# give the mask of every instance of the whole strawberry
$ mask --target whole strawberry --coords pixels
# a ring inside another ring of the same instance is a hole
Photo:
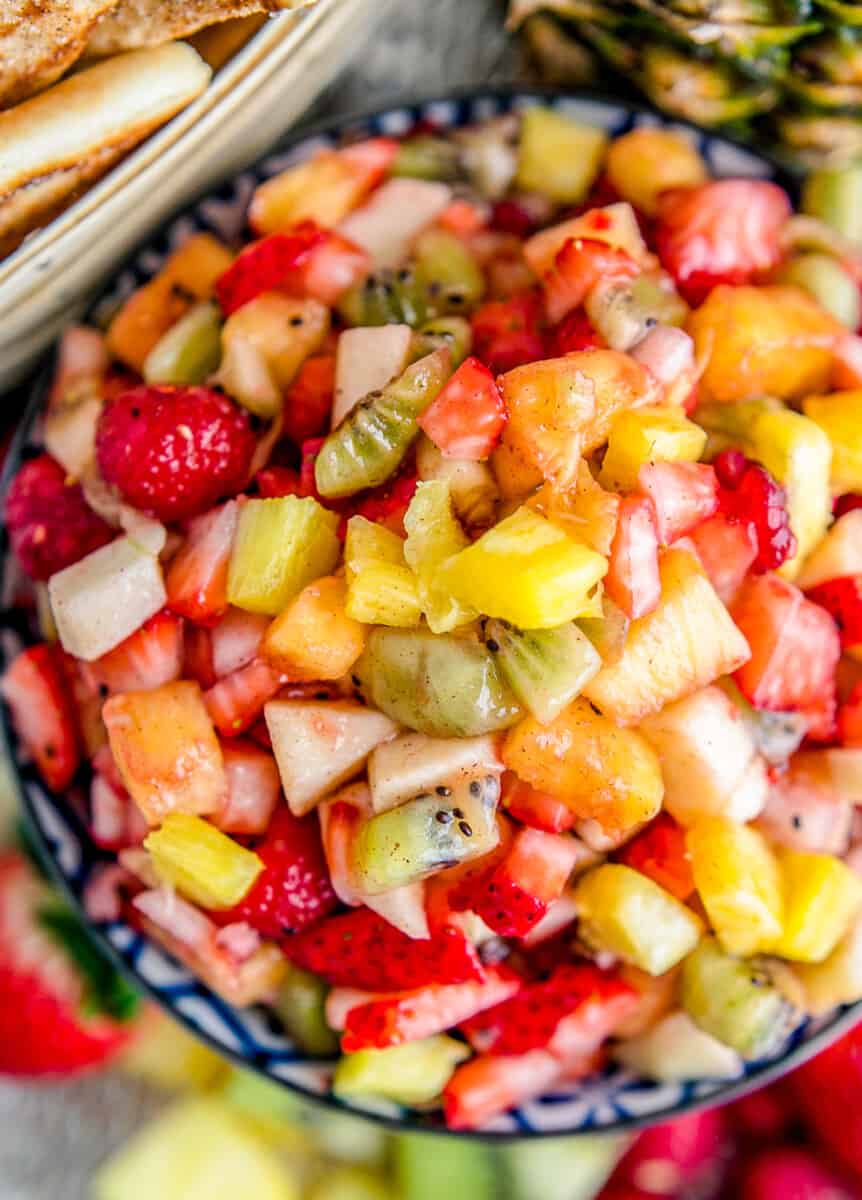
[[[800,1110],[824,1145],[862,1181],[862,1052],[862,1026],[858,1025],[850,1033],[829,1047],[793,1074],[789,1081]]]
[[[42,581],[110,541],[114,531],[87,505],[80,485],[69,479],[63,467],[49,455],[43,454],[23,464],[11,484],[6,498],[5,519],[13,551],[24,570],[32,579]]]
[[[168,523],[192,518],[214,505],[222,497],[235,494],[245,485],[256,440],[247,414],[220,393],[207,387],[140,386],[124,391],[106,406],[98,425],[96,443],[98,465],[105,480],[116,487],[128,503]]]

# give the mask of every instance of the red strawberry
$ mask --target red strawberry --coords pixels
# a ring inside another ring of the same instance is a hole
[[[714,286],[721,284],[739,285],[770,271],[779,263],[782,253],[779,235],[782,227],[791,214],[790,202],[784,191],[774,183],[744,179],[712,181],[697,187],[673,189],[660,196],[655,231],[655,242],[662,264],[674,278],[681,292],[691,304],[699,304]]]
[[[561,356],[571,352],[604,347],[605,343],[592,324],[585,311],[577,307],[565,317],[552,333],[552,353]]]
[[[442,390],[418,420],[419,426],[443,453],[444,457],[479,461],[488,457],[498,442],[508,418],[507,411],[500,391],[490,371],[476,357],[468,357],[457,369]]]
[[[335,375],[335,358],[331,355],[321,355],[306,359],[289,389],[285,400],[283,414],[283,429],[285,434],[298,444],[322,433],[328,424],[333,402]]]
[[[657,606],[661,597],[658,556],[659,544],[655,513],[652,502],[647,496],[626,496],[620,501],[616,531],[612,544],[605,584],[608,595],[630,619],[637,619],[653,611]]]
[[[306,440],[301,444],[300,495],[304,497],[312,497],[323,503],[317,489],[315,475],[316,458],[326,439],[321,437]]]
[[[504,858],[486,872],[470,875],[449,894],[449,903],[454,910],[473,910],[497,933],[505,937],[523,937],[540,921],[553,901],[559,898],[582,851],[582,846],[574,838],[523,828],[516,833]]]
[[[403,535],[403,518],[416,490],[418,481],[415,475],[406,474],[400,476],[392,482],[366,493],[365,497],[357,504],[354,511],[356,515],[360,515],[371,521],[378,522]]]
[[[245,485],[255,444],[248,414],[232,403],[225,395],[205,387],[140,386],[123,393],[105,407],[97,427],[96,448],[99,467],[105,480],[118,488],[126,502],[167,522],[185,520],[200,514],[224,496],[236,493]]]
[[[719,483],[718,507],[731,523],[747,525],[753,532],[758,551],[750,568],[756,573],[775,570],[795,553],[797,543],[789,522],[786,492],[765,468],[748,460],[739,450],[727,450],[718,455],[714,463],[714,470]]]
[[[677,898],[685,902],[696,890],[684,831],[668,813],[662,812],[640,833],[617,854],[618,861],[646,875]]]
[[[749,1141],[766,1142],[786,1141],[795,1113],[787,1087],[783,1084],[760,1088],[748,1094],[728,1107],[727,1111],[737,1135]]]
[[[301,266],[313,248],[324,240],[324,233],[308,220],[289,232],[273,234],[247,246],[216,282],[215,293],[224,313],[228,316],[262,293],[278,288]]]
[[[525,363],[530,363],[545,356],[544,340],[541,333],[542,315],[541,300],[536,292],[530,291],[515,295],[506,300],[488,302],[480,306],[471,317],[475,356],[495,374],[503,373]]]
[[[366,278],[373,269],[373,261],[367,251],[333,231],[326,231],[321,242],[313,246],[298,268],[286,283],[286,290],[318,300],[333,307],[345,291]]]
[[[640,1135],[618,1165],[611,1179],[611,1185],[637,1188],[654,1196],[671,1198],[718,1197],[727,1166],[729,1148],[725,1116],[721,1110],[713,1109],[679,1118],[671,1122],[653,1127]]]
[[[183,663],[183,624],[182,619],[163,609],[112,650],[89,665],[97,681],[113,692],[151,690],[180,677]]]
[[[318,819],[314,816],[298,820],[284,807],[277,810],[262,841],[253,847],[264,863],[264,868],[246,898],[228,914],[218,913],[219,924],[228,924],[234,921],[246,921],[264,937],[283,938],[285,934],[296,933],[327,916],[338,904],[331,886],[322,849]]]
[[[858,1026],[790,1076],[789,1082],[798,1106],[823,1144],[837,1159],[862,1179],[862,1071],[862,1024]]]
[[[600,280],[623,281],[632,279],[640,273],[639,265],[624,251],[610,247],[604,243],[580,238],[570,238],[556,254],[552,268],[542,278],[546,313],[552,323],[559,323],[573,310],[582,305],[588,294]],[[605,216],[597,212],[596,218]]]
[[[714,588],[724,603],[731,604],[746,576],[758,552],[756,535],[752,525],[733,523],[723,513],[717,512],[690,531],[689,535],[695,546],[697,554]]]
[[[0,1074],[28,1077],[67,1076],[97,1067],[114,1056],[128,1041],[134,1029],[127,1019],[135,1012],[136,998],[102,957],[76,919],[47,892],[21,857],[9,852],[0,858]],[[101,1001],[101,1011],[93,1011]]]
[[[32,756],[45,783],[52,791],[61,792],[71,783],[80,762],[79,736],[76,715],[68,689],[67,678],[57,648],[46,643],[23,650],[10,665],[2,679],[2,692],[11,710],[13,723],[19,738]]]
[[[5,519],[13,551],[25,572],[34,580],[44,580],[110,541],[115,533],[86,503],[80,485],[71,481],[59,463],[46,453],[22,465],[9,487],[5,508]]]
[[[718,491],[715,471],[709,464],[659,461],[643,465],[638,476],[638,488],[652,500],[659,539],[663,545],[669,545],[715,514],[718,509]]]
[[[347,1013],[342,1048],[347,1053],[368,1048],[381,1049],[445,1032],[487,1008],[492,1007],[515,995],[521,986],[521,979],[507,968],[487,968],[484,980],[455,984],[433,984],[414,990],[399,992],[358,1005]]]
[[[742,1168],[738,1194],[741,1200],[860,1200],[862,1189],[843,1179],[812,1150],[787,1145],[764,1151],[746,1163]]]
[[[193,520],[190,524],[185,542],[171,561],[167,570],[165,580],[169,608],[180,616],[199,623],[211,623],[219,619],[227,609],[227,581],[229,562],[240,509],[235,500]]]
[[[836,499],[834,506],[834,513],[836,520],[841,516],[848,512],[858,508],[862,508],[862,495],[858,494],[847,493]]]
[[[567,1057],[572,1053],[575,1040],[579,1040],[579,1050],[584,1052],[596,1049],[631,1012],[638,999],[636,991],[612,973],[602,971],[591,965],[567,963],[557,967],[547,980],[528,984],[514,997],[464,1022],[461,1027],[473,1047],[479,1052],[500,1055],[522,1054],[536,1049],[564,1050]]]
[[[815,587],[808,592],[809,599],[824,608],[832,617],[839,629],[842,647],[849,648],[862,646],[862,575],[855,575],[831,580]]]
[[[535,229],[535,220],[534,216],[527,206],[513,199],[504,199],[496,202],[493,206],[490,224],[493,229],[499,232],[511,234],[521,239],[525,238]]]
[[[183,675],[196,681],[205,690],[211,688],[217,681],[214,663],[211,632],[209,628],[186,624],[184,632],[184,652]]]
[[[547,793],[539,791],[520,779],[511,772],[505,772],[502,782],[501,808],[517,821],[530,827],[550,833],[564,833],[570,831],[577,822],[577,817],[571,808],[561,801]]]
[[[327,919],[312,929],[282,941],[282,948],[292,962],[320,976],[329,984],[383,992],[417,988],[431,983],[454,984],[483,979],[483,969],[473,946],[460,931],[450,927],[444,928],[432,939],[413,940],[368,909],[362,908]]]
[[[261,835],[266,832],[273,814],[282,797],[281,781],[276,762],[271,752],[252,741],[241,738],[223,742],[221,746],[228,789],[227,799],[222,810],[211,818],[216,825],[225,832],[247,835]]]
[[[261,659],[255,659],[245,666],[220,679],[204,693],[204,699],[211,718],[217,730],[223,737],[236,737],[251,727],[261,714],[264,705],[278,692],[285,681],[284,677]]]
[[[276,465],[265,468],[257,473],[255,480],[260,496],[264,498],[278,498],[290,495],[302,496],[303,492],[299,473],[288,467]]]
[[[862,681],[855,686],[848,699],[839,708],[837,720],[839,738],[843,746],[862,747]]]

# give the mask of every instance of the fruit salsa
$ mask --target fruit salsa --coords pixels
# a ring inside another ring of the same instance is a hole
[[[11,662],[2,686],[20,739],[53,792],[86,786],[89,832],[106,857],[85,893],[91,918],[134,922],[233,1005],[271,1004],[304,1053],[337,1058],[333,1088],[342,1099],[442,1107],[451,1129],[477,1128],[511,1107],[597,1071],[609,1058],[656,1080],[731,1076],[778,1049],[802,1016],[862,998],[862,514],[862,342],[857,335],[862,255],[829,222],[842,181],[833,178],[821,214],[797,215],[776,183],[747,178],[714,180],[687,134],[643,127],[615,139],[548,108],[445,134],[430,127],[321,152],[257,187],[242,249],[196,233],[99,328],[68,329],[41,427],[45,451],[24,461],[8,489],[5,522],[42,636]]]

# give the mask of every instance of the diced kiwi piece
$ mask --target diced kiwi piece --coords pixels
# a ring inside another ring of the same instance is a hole
[[[862,305],[857,284],[847,269],[836,259],[830,255],[822,253],[808,253],[795,256],[783,267],[778,276],[780,282],[794,284],[804,289],[827,311],[848,328],[855,331],[858,327],[862,316]]]
[[[469,1046],[446,1035],[438,1035],[381,1050],[370,1049],[343,1056],[338,1063],[333,1080],[333,1092],[341,1098],[350,1100],[363,1097],[381,1097],[406,1105],[429,1103],[439,1096],[456,1066],[470,1056]]]
[[[228,572],[228,597],[230,604],[249,611],[277,616],[309,582],[330,573],[336,565],[341,547],[337,534],[338,515],[322,507],[311,497],[288,496],[274,499],[250,499],[242,506]]]
[[[501,1188],[495,1152],[478,1142],[451,1138],[431,1138],[418,1134],[405,1134],[393,1139],[392,1151],[398,1193],[402,1200],[479,1200],[500,1200]]]
[[[315,462],[315,479],[319,493],[326,498],[340,498],[383,483],[396,471],[418,433],[417,419],[437,396],[452,372],[449,350],[441,348],[411,365],[381,392],[373,393],[357,404],[324,442]]]
[[[325,1001],[328,988],[320,978],[291,964],[288,975],[279,992],[276,1009],[288,1034],[304,1052],[315,1056],[324,1057],[334,1056],[338,1050],[338,1039],[327,1023],[325,1017]]]
[[[389,172],[395,176],[447,182],[457,179],[460,174],[459,152],[457,147],[452,141],[428,134],[405,139],[400,145]]]
[[[397,269],[385,268],[370,275],[345,293],[338,303],[339,311],[349,325],[365,327],[392,324],[406,324],[416,328],[434,314],[436,310],[429,297],[426,279],[417,272],[412,265]]]
[[[631,281],[607,281],[592,289],[585,303],[587,313],[592,323],[611,348],[623,351],[631,349],[657,323],[676,326],[683,324],[688,312],[688,307],[675,290],[670,280],[657,275],[644,274]]]
[[[818,218],[853,242],[862,243],[862,163],[856,163],[843,168],[818,170],[809,174],[803,189],[801,206],[803,211]]]
[[[480,772],[465,774],[450,782],[446,796],[436,792],[422,793],[403,804],[371,818],[362,827],[355,843],[353,865],[360,891],[372,896],[416,882],[442,869],[481,857],[493,849],[499,841],[496,809],[500,794],[499,774]]]
[[[425,284],[430,304],[439,314],[468,311],[479,303],[485,291],[484,277],[475,257],[459,237],[442,229],[430,228],[420,235],[415,245],[416,277]]]
[[[423,324],[414,337],[414,357],[419,358],[441,347],[448,347],[452,357],[453,368],[457,368],[472,351],[472,330],[469,322],[464,318],[456,316],[444,316],[435,318]]]
[[[470,737],[509,727],[521,717],[521,709],[499,672],[493,655],[478,640],[471,637],[437,636],[424,629],[406,630],[378,628],[372,631],[362,655],[354,667],[364,699],[405,727],[437,737]]]
[[[605,665],[612,665],[620,660],[625,647],[630,621],[623,611],[604,594],[602,600],[602,615],[598,617],[589,617],[579,618],[576,624],[588,638],[596,649]]]
[[[343,1165],[328,1168],[316,1182],[307,1196],[307,1200],[395,1200],[391,1190],[385,1182],[382,1176],[365,1168],[351,1165]]]
[[[145,360],[143,368],[143,377],[148,384],[196,385],[201,383],[218,368],[221,357],[221,316],[216,304],[206,302],[194,306],[160,338]]]
[[[484,628],[485,645],[495,656],[499,669],[522,704],[540,721],[550,722],[578,695],[585,684],[598,673],[602,665],[602,658],[587,636],[572,622],[554,628],[535,630],[521,630],[501,620],[488,620]]]
[[[734,957],[723,950],[715,938],[703,939],[683,963],[680,981],[680,1000],[684,1009],[698,1026],[748,1059],[757,1059],[765,1056],[780,1046],[798,1019],[798,1015],[784,996],[771,982],[767,973],[753,962]]]
[[[756,709],[749,703],[729,676],[718,681],[718,685],[728,694],[740,711],[743,721],[758,749],[768,763],[779,766],[785,764],[801,745],[807,733],[808,721],[803,713],[789,712],[773,712],[763,709]]]

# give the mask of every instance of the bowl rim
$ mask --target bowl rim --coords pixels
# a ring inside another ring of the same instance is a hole
[[[21,812],[49,877],[84,923],[91,938],[138,991],[222,1058],[302,1097],[306,1101],[350,1117],[371,1122],[391,1132],[464,1139],[491,1146],[537,1139],[615,1137],[734,1101],[783,1076],[826,1048],[862,1020],[862,1000],[853,1004],[774,1061],[756,1067],[738,1079],[728,1081],[706,1096],[690,1095],[658,1111],[618,1118],[613,1124],[594,1128],[586,1126],[571,1130],[525,1128],[509,1131],[451,1130],[441,1125],[425,1125],[408,1109],[407,1115],[395,1116],[346,1104],[331,1092],[320,1093],[291,1080],[273,1076],[239,1052],[226,1046],[179,1010],[123,958],[102,927],[94,924],[62,871],[44,833],[13,749],[15,740],[7,704],[0,704],[0,747],[8,757]],[[244,168],[251,171],[274,155],[289,152],[314,137],[337,134],[348,137],[358,128],[391,112],[425,108],[436,103],[458,103],[481,99],[570,100],[622,108],[633,115],[657,113],[655,107],[594,89],[571,90],[558,86],[509,83],[467,86],[421,95],[399,96],[366,108],[301,124],[267,153]],[[32,384],[29,399],[15,429],[0,476],[0,501],[4,501],[11,480],[21,464],[23,453],[48,392],[57,346],[56,341]],[[115,278],[179,218],[195,212],[200,204],[242,173],[230,171],[158,224],[97,286],[84,319],[99,302],[110,279]],[[796,177],[781,163],[733,137],[675,118],[672,125],[738,148],[768,166],[773,178],[793,196],[798,192]],[[11,552],[6,524],[0,525],[0,570]],[[0,611],[0,632],[9,628],[12,606]],[[333,1060],[306,1056],[300,1061],[326,1064]],[[79,824],[73,813],[66,813],[72,824]]]

